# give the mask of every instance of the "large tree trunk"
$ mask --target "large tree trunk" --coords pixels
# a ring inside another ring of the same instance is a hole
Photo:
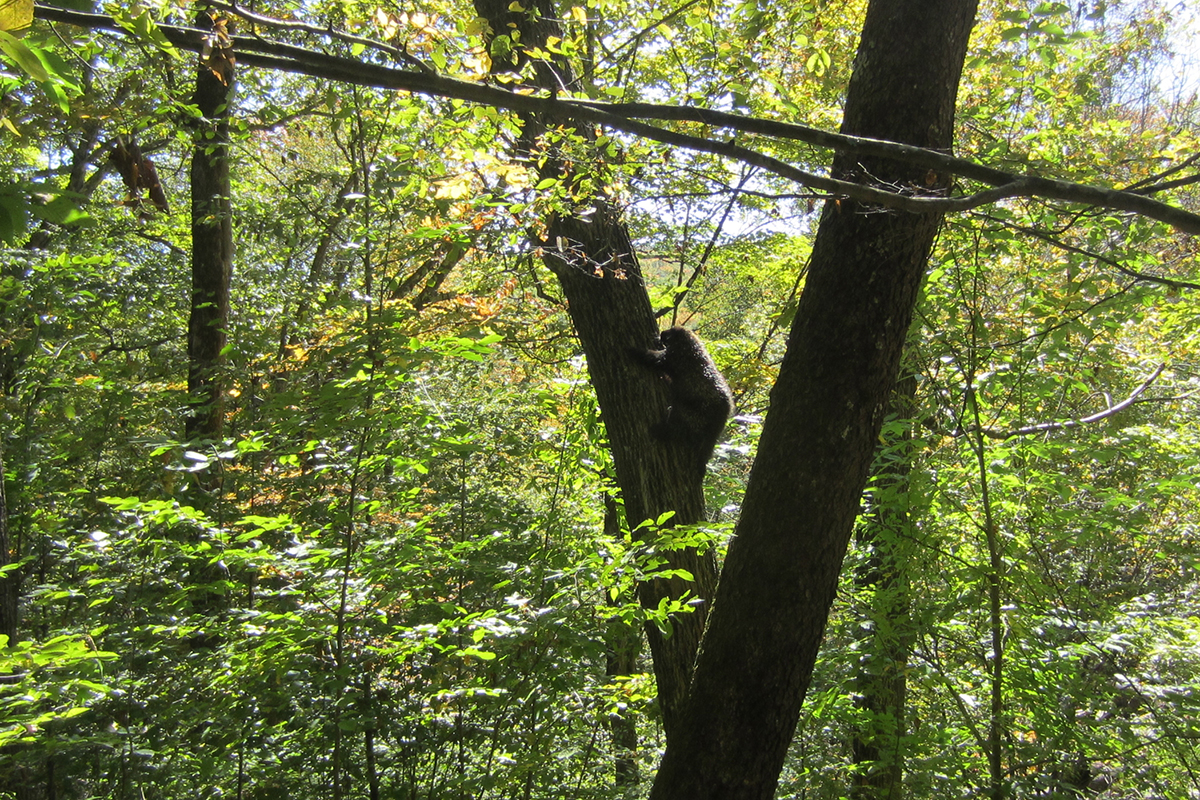
[[[762,434],[736,534],[731,545],[677,736],[670,740],[651,795],[655,800],[772,798],[810,679],[851,532],[927,260],[942,217],[889,212],[837,199],[825,205],[807,280]],[[937,148],[950,148],[956,92],[977,2],[973,0],[871,0],[847,97],[843,132]],[[833,162],[837,177],[910,186],[915,193],[945,188],[946,178],[887,161],[863,162],[841,156]]]
[[[666,386],[633,355],[657,346],[658,328],[638,261],[620,210],[600,189],[591,199],[592,212],[587,219],[555,213],[547,221],[547,233],[540,245],[545,264],[558,277],[587,362],[610,443],[627,522],[632,527],[674,510],[673,524],[694,524],[704,519],[703,475],[692,468],[694,456],[682,443],[658,440],[651,435],[651,426],[664,418],[668,405]],[[669,637],[651,624],[647,632],[658,685],[659,703],[668,740],[675,736],[677,713],[686,695],[708,608],[702,602],[692,612],[673,616]],[[687,570],[695,579],[647,580],[638,587],[641,605],[655,610],[664,602],[686,596],[710,599],[717,581],[713,554],[686,549],[661,551],[672,569]],[[518,30],[522,47],[544,46],[546,36],[562,36],[552,0],[538,0],[530,10],[512,11],[508,0],[475,0],[476,10],[497,34]],[[517,154],[528,155],[544,132],[559,124],[587,140],[595,137],[590,127],[574,128],[569,121],[525,118]],[[536,64],[536,81],[552,92],[575,84],[568,64],[562,61]],[[539,168],[541,175],[569,181],[575,177],[552,149]],[[525,57],[501,58],[497,51],[492,71],[519,68]]]
[[[188,439],[215,439],[221,436],[224,415],[222,366],[229,312],[229,297],[233,252],[229,158],[229,104],[232,97],[234,74],[233,58],[223,26],[211,18],[207,12],[200,12],[196,27],[213,31],[212,50],[201,58],[193,101],[202,115],[197,125],[191,168],[192,295],[188,335],[188,384],[190,409],[185,424],[185,434]]]
[[[664,418],[668,406],[663,384],[630,354],[651,347],[656,342],[657,326],[626,228],[611,205],[599,203],[591,222],[559,217],[550,222],[548,241],[565,243],[565,247],[547,251],[546,259],[558,277],[569,304],[569,312],[587,357],[589,373],[602,413],[625,508],[626,519],[631,527],[674,510],[671,524],[691,524],[704,520],[703,474],[693,468],[694,455],[678,443],[660,441],[651,435],[651,426]],[[647,633],[656,676],[659,704],[668,741],[676,734],[678,711],[685,700],[705,623],[707,606],[701,603],[690,613],[672,616],[670,636],[648,624]],[[672,569],[687,570],[695,581],[677,578],[642,581],[637,589],[644,608],[657,609],[665,601],[690,596],[710,600],[717,582],[714,555],[690,549],[660,551]]]

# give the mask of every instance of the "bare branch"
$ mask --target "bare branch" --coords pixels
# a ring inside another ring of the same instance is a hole
[[[1149,377],[1124,400],[1100,412],[1083,418],[1071,420],[1039,423],[1008,431],[997,431],[985,429],[981,432],[986,436],[996,439],[1006,439],[1015,437],[1076,428],[1103,420],[1116,414],[1134,404],[1138,399],[1163,372],[1167,367],[1165,363],[1159,365]]]
[[[1136,191],[1144,194],[1148,194],[1200,181],[1200,173],[1170,181],[1164,181],[1168,177],[1196,164],[1200,159],[1200,153],[1197,153],[1174,165],[1163,172],[1127,187],[1126,191]]]
[[[170,241],[160,236],[150,234],[143,230],[139,229],[135,229],[131,232],[135,236],[160,245],[166,248],[174,255],[184,257],[188,255],[187,251]]]
[[[746,170],[742,176],[737,186],[732,189],[728,202],[720,219],[714,229],[700,257],[697,265],[688,278],[681,291],[677,290],[671,308],[672,312],[678,312],[683,300],[691,291],[696,282],[706,269],[710,258],[718,242],[730,215],[738,200],[742,189],[753,175],[753,170]]]

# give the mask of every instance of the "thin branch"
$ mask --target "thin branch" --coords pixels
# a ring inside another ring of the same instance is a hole
[[[1111,267],[1121,273],[1138,281],[1152,283],[1176,289],[1187,289],[1200,290],[1200,284],[1152,275],[1129,269],[1116,260],[1083,248],[1068,244],[1043,231],[1030,227],[1019,225],[985,214],[980,217],[1041,240],[1059,249],[1096,260]]]
[[[135,343],[117,344],[114,332],[106,328],[102,328],[111,342],[100,350],[93,360],[98,361],[111,353],[129,353],[144,350],[148,350],[179,339],[179,335],[171,335]]]
[[[133,229],[133,235],[151,242],[161,245],[177,256],[187,256],[188,252],[177,245],[160,236],[150,234],[143,230],[139,229]]]
[[[1195,184],[1200,182],[1200,174],[1194,174],[1169,181],[1165,181],[1154,185],[1144,190],[1139,190],[1139,193],[1147,193],[1165,191]]]
[[[611,104],[523,95],[490,86],[428,73],[402,70],[330,55],[287,44],[241,35],[232,37],[239,61],[245,65],[282,70],[351,84],[400,90],[473,102],[525,113],[544,114],[592,122],[673,146],[730,158],[835,196],[915,213],[958,212],[1016,197],[1040,197],[1130,212],[1170,224],[1185,233],[1200,234],[1200,215],[1137,194],[1033,176],[1016,175],[931,150],[879,140],[845,136],[802,126],[688,106],[644,104]],[[633,118],[690,121],[751,133],[796,140],[853,154],[894,159],[993,185],[993,189],[953,198],[908,195],[805,172],[771,156],[728,142],[712,140],[650,125]],[[38,18],[127,33],[112,17],[37,4],[34,11]],[[202,50],[206,33],[194,28],[160,25],[159,30],[178,48]]]
[[[1035,176],[1022,176],[928,149],[887,141],[834,133],[802,125],[742,116],[737,114],[689,106],[674,106],[646,103],[601,103],[585,100],[572,102],[603,109],[609,114],[631,118],[700,122],[711,126],[782,139],[794,140],[852,155],[894,159],[999,187],[995,194],[984,192],[947,201],[929,201],[925,210],[959,211],[1015,196],[1034,196],[1084,203],[1134,212],[1175,225],[1186,232],[1197,233],[1195,229],[1179,225],[1171,219],[1164,219],[1147,212],[1152,206],[1146,204],[1144,194],[1167,186],[1184,185],[1192,180],[1185,179],[1158,187],[1141,188],[1138,192],[1105,189]],[[1178,169],[1186,167],[1194,159],[1190,159]],[[1152,204],[1175,208],[1151,200]],[[1197,216],[1186,212],[1180,212],[1188,217]]]
[[[297,109],[272,119],[267,119],[259,115],[260,122],[246,124],[247,129],[254,131],[272,131],[293,121],[311,116],[323,116],[328,114],[317,110],[324,104],[319,96],[313,95],[306,99],[304,103]]]
[[[1015,437],[1076,428],[1108,418],[1133,405],[1138,399],[1163,372],[1167,367],[1165,363],[1159,365],[1149,377],[1124,400],[1102,411],[1087,417],[1071,420],[1039,423],[1004,432],[982,429],[981,434],[994,439],[1006,439]]]
[[[651,23],[634,34],[623,44],[613,49],[610,55],[614,60],[618,58],[623,50],[635,48],[640,45],[641,41],[644,37],[658,28],[671,22],[693,6],[699,4],[703,0],[689,0],[680,6]]]
[[[753,175],[753,170],[746,170],[736,188],[733,188],[728,202],[721,217],[707,242],[696,267],[692,272],[685,284],[682,291],[677,290],[671,310],[678,312],[683,300],[692,290],[695,283],[705,270],[709,260],[718,242],[730,215],[738,200],[742,189]]]
[[[1194,175],[1168,182],[1162,182],[1168,177],[1196,164],[1200,159],[1200,153],[1196,153],[1179,163],[1158,174],[1126,187],[1126,191],[1134,191],[1147,194],[1181,185],[1186,185],[1200,180],[1200,175]]]
[[[297,21],[283,20],[255,13],[241,7],[235,2],[223,2],[219,0],[209,0],[208,5],[228,12],[256,25],[277,29],[295,30],[377,50],[417,68],[428,74],[434,74],[435,70],[426,63],[412,55],[405,49],[369,38],[334,30],[330,27],[325,28]]]

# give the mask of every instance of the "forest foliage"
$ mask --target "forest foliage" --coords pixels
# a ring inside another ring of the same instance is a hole
[[[16,25],[22,3],[0,0],[0,533],[0,601],[9,609],[0,639],[0,797],[497,798],[644,796],[666,740],[641,626],[669,632],[688,599],[648,609],[637,602],[637,581],[677,576],[664,555],[690,546],[725,552],[806,272],[822,194],[740,162],[603,129],[580,158],[582,179],[541,178],[511,157],[521,116],[493,107],[240,66],[230,116],[234,253],[221,436],[188,440],[189,165],[196,137],[195,55],[170,43],[160,26],[193,24],[202,5],[246,33],[282,19],[270,35],[338,56],[430,65],[438,72],[483,83],[498,52],[473,8],[461,3],[264,2],[238,13],[225,3],[54,4],[112,15],[123,32],[44,21]],[[975,797],[997,787],[991,757],[1001,760],[1005,797],[1200,797],[1200,269],[1196,239],[1146,217],[1065,202],[1019,197],[948,216],[935,245],[902,370],[915,394],[887,420],[820,657],[776,796],[871,797],[867,777],[900,764],[909,798]],[[956,153],[1001,170],[1139,191],[1199,212],[1200,107],[1178,42],[1187,9],[1154,0],[1117,3],[982,2],[958,96]],[[708,467],[704,524],[624,518],[603,422],[560,290],[533,244],[550,210],[588,215],[587,199],[599,184],[625,212],[661,322],[696,329],[733,389],[739,409]],[[556,42],[592,99],[697,105],[836,131],[866,3],[854,0],[647,3],[637,0],[562,2],[565,35]],[[740,135],[765,153],[819,174],[830,154],[805,143]],[[902,725],[863,701],[873,679],[903,684]],[[889,730],[892,753],[856,758],[855,742]]]

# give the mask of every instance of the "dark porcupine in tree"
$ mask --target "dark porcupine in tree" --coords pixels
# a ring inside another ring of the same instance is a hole
[[[661,349],[645,351],[642,360],[659,371],[669,385],[670,407],[664,420],[653,428],[653,433],[661,439],[684,444],[693,454],[700,469],[704,469],[734,407],[732,393],[698,337],[688,329],[677,325],[660,333]]]

